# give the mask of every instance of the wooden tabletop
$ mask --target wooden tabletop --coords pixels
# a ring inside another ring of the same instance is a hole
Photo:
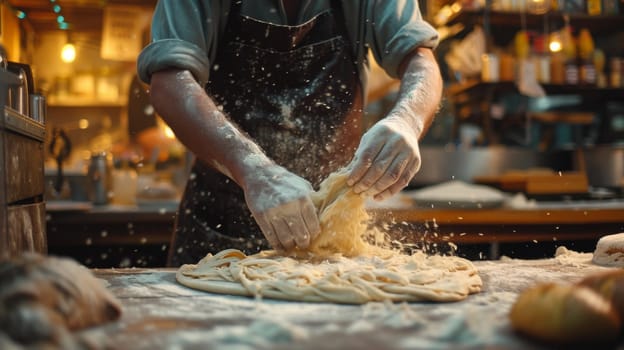
[[[544,260],[504,260],[475,262],[484,283],[484,290],[458,303],[421,303],[345,305],[288,302],[211,294],[190,289],[176,283],[174,269],[116,269],[94,270],[96,276],[105,280],[109,288],[123,304],[122,320],[85,332],[86,336],[108,341],[112,348],[153,349],[293,349],[326,349],[333,348],[384,349],[407,348],[432,349],[463,348],[536,349],[540,347],[514,333],[510,327],[507,314],[520,291],[540,281],[571,283],[586,275],[607,269],[591,264],[591,255],[571,252],[566,255]]]

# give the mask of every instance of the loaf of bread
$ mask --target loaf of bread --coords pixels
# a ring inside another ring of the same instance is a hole
[[[5,349],[44,349],[82,349],[83,340],[73,336],[72,332],[98,325],[118,319],[121,314],[121,304],[87,268],[68,258],[47,256],[31,253],[25,253],[15,258],[0,258],[0,348]],[[16,343],[13,347],[10,342]]]
[[[532,287],[521,293],[510,311],[511,326],[517,331],[531,338],[550,344],[558,345],[599,344],[610,344],[615,342],[620,332],[621,321],[612,304],[590,288],[580,285],[569,285],[550,283],[543,283]]]
[[[624,321],[624,269],[617,269],[590,275],[579,282],[579,285],[587,287],[595,291],[608,301],[610,301],[621,320]]]
[[[599,265],[611,267],[624,267],[624,233],[618,233],[604,236],[599,239],[594,252],[592,261],[596,264]]]

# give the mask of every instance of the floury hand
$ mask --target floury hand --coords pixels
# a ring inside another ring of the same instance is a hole
[[[403,118],[393,117],[388,117],[378,122],[364,134],[353,160],[349,166],[350,174],[348,183],[356,193],[371,196],[378,200],[386,199],[404,188],[420,168],[421,162],[418,140],[412,128]]]
[[[316,210],[310,195],[313,191],[311,184],[306,180],[277,165],[270,165],[255,173],[252,179],[248,181],[244,188],[246,202],[257,223],[268,241],[274,249],[284,251],[292,250],[295,246],[305,249],[310,243],[320,232],[320,226]]]
[[[395,105],[385,118],[373,125],[364,135],[349,167],[350,175],[347,183],[357,193],[383,200],[402,190],[411,180],[420,168],[421,160],[418,141],[432,121],[441,98],[443,84],[439,69],[432,50],[422,47],[417,47],[403,59],[398,70],[401,81],[398,98]]]

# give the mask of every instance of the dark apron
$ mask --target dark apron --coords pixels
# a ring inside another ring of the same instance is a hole
[[[362,93],[355,62],[348,39],[340,6],[335,6],[300,26],[275,25],[240,15],[240,2],[235,1],[225,33],[206,88],[207,92],[231,119],[255,141],[269,157],[292,172],[307,179],[316,187],[327,175],[350,162],[361,135]],[[196,262],[210,252],[214,253],[229,248],[239,249],[248,254],[270,248],[246,205],[243,192],[237,184],[199,159],[193,166],[180,206],[168,262],[170,266]]]

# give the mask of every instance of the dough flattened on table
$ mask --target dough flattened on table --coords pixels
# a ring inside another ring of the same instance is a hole
[[[477,271],[470,261],[456,257],[427,256],[419,253],[410,256],[394,253],[383,258],[366,256],[354,258],[336,257],[319,262],[278,256],[269,251],[246,257],[238,250],[226,250],[214,255],[209,255],[197,264],[182,265],[175,276],[178,282],[189,287],[215,293],[250,296],[259,296],[274,299],[300,301],[357,304],[373,301],[458,301],[481,290],[482,283]]]

